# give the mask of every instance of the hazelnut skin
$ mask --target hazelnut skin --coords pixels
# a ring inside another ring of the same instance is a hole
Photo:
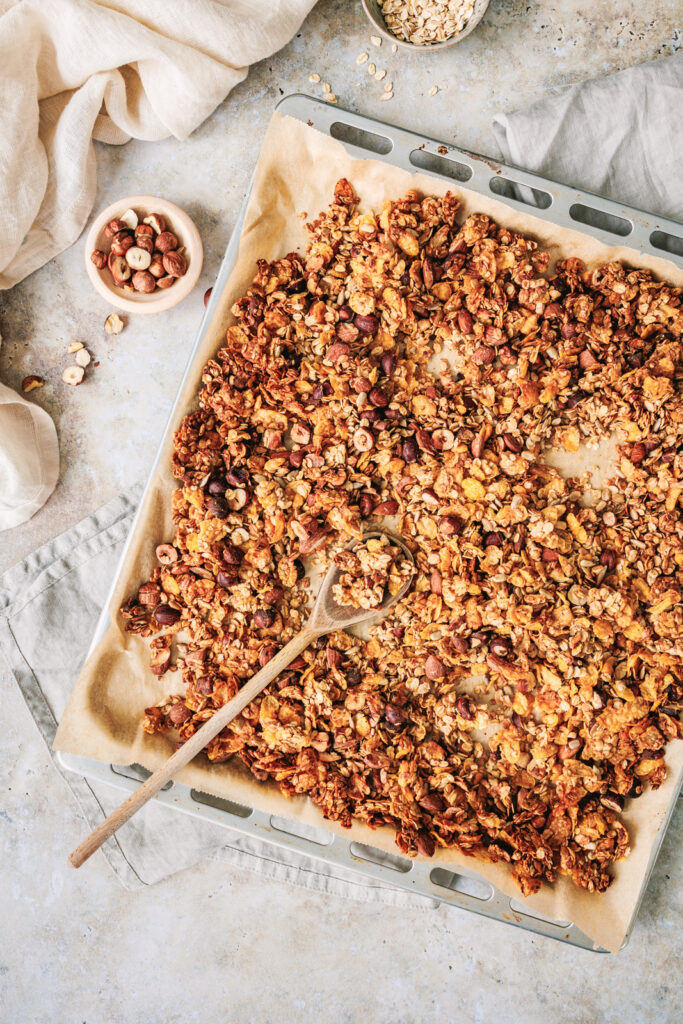
[[[164,231],[157,236],[155,243],[155,248],[163,254],[178,249],[178,239],[172,232]]]
[[[122,219],[112,219],[105,227],[104,232],[106,237],[111,238],[120,231],[127,230],[128,226]]]
[[[174,276],[169,275],[159,278],[156,283],[158,287],[162,289],[166,289],[172,286],[176,279]]]
[[[119,232],[113,237],[110,251],[116,256],[121,256],[125,255],[126,251],[134,245],[135,241],[131,232],[127,230]]]
[[[154,291],[156,284],[154,277],[146,270],[139,270],[134,273],[132,279],[133,286],[136,291],[144,293],[150,293]]]
[[[187,268],[187,264],[184,256],[178,252],[172,251],[165,253],[162,260],[164,268],[169,275],[175,277],[182,277],[186,272]]]
[[[96,249],[91,254],[90,260],[99,271],[107,265],[107,255],[105,252]]]
[[[152,237],[142,235],[135,238],[135,246],[151,254],[154,252],[154,241]]]
[[[110,254],[109,263],[109,267],[116,284],[120,285],[131,277],[131,269],[124,257]]]

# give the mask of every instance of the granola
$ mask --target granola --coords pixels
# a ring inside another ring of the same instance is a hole
[[[338,604],[357,608],[370,609],[380,608],[386,595],[396,596],[410,580],[414,572],[412,564],[397,544],[391,544],[387,534],[377,537],[371,537],[354,546],[353,550],[344,549],[334,556],[333,563],[340,571],[338,582],[332,586],[332,594]]]
[[[225,344],[204,368],[198,403],[175,434],[174,538],[157,549],[159,566],[123,608],[127,629],[150,639],[154,673],[181,672],[184,691],[145,711],[144,728],[188,737],[300,628],[309,604],[309,557],[328,563],[351,541],[387,518],[416,561],[414,585],[364,640],[341,631],[317,641],[206,748],[213,763],[237,756],[260,781],[272,781],[286,794],[307,794],[328,818],[349,827],[353,819],[394,829],[401,852],[431,856],[437,846],[508,864],[525,895],[562,874],[590,892],[608,888],[612,864],[629,852],[629,836],[620,815],[626,801],[665,780],[665,744],[679,735],[683,657],[683,530],[679,513],[683,484],[683,367],[681,290],[617,262],[590,268],[571,256],[549,270],[549,254],[535,241],[476,213],[461,219],[457,195],[423,196],[412,190],[376,212],[359,210],[352,184],[342,178],[329,208],[310,224],[307,251],[259,262],[252,285],[234,305]],[[596,495],[543,461],[548,449],[575,451],[613,434],[619,442],[613,476]]]

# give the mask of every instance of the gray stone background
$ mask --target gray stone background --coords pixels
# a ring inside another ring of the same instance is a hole
[[[209,862],[138,894],[123,891],[98,856],[77,874],[65,867],[65,855],[83,836],[83,824],[50,763],[19,695],[4,686],[0,810],[0,1023],[105,1024],[197,1022],[393,1022],[491,1021],[662,1022],[676,1019],[680,994],[680,865],[675,855],[680,813],[666,840],[630,944],[617,958],[590,954],[456,910],[406,911],[319,896]],[[481,25],[463,44],[437,54],[372,52],[396,84],[394,101],[379,103],[382,87],[354,62],[372,34],[357,0],[321,0],[287,48],[251,69],[247,79],[186,142],[130,143],[120,148],[97,145],[98,189],[94,213],[121,196],[151,191],[175,201],[195,218],[205,243],[205,263],[200,285],[180,307],[155,317],[131,317],[124,333],[112,339],[101,331],[108,308],[88,285],[80,242],[9,292],[0,293],[0,379],[14,388],[31,372],[46,377],[46,387],[30,396],[53,416],[61,439],[61,478],[54,496],[29,523],[0,535],[0,569],[10,565],[145,475],[153,459],[202,311],[202,295],[215,276],[251,174],[267,121],[282,94],[321,91],[307,81],[313,70],[329,81],[342,106],[402,125],[475,151],[497,155],[490,124],[494,112],[519,108],[560,87],[672,53],[681,45],[680,5],[670,0],[493,0]],[[67,344],[81,340],[99,363],[77,390],[61,384]]]

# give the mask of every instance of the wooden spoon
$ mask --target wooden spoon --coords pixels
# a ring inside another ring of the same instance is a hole
[[[339,571],[333,564],[327,571],[310,617],[301,631],[240,689],[238,693],[208,720],[156,771],[70,854],[67,862],[77,869],[110,837],[160,790],[239,714],[254,698],[318,637],[382,615],[408,591],[413,575],[394,596],[385,594],[382,604],[372,610],[339,605],[333,598],[332,587],[338,581]],[[413,555],[397,537],[388,535],[392,543],[400,547],[405,557],[414,563]],[[364,534],[363,540],[384,536],[381,531]],[[355,540],[347,548],[351,550],[360,542]]]

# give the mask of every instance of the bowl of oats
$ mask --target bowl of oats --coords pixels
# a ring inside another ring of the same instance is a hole
[[[474,30],[483,17],[489,5],[489,0],[362,0],[362,5],[368,17],[378,31],[391,42],[407,48],[432,50],[446,48],[463,40]]]

